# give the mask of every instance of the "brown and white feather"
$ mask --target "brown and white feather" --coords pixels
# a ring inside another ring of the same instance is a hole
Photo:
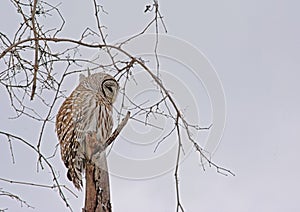
[[[77,190],[82,188],[82,174],[85,170],[86,150],[86,140],[88,133],[96,133],[97,140],[103,144],[110,135],[113,127],[112,110],[112,104],[116,97],[118,90],[118,85],[112,76],[102,73],[97,73],[85,78],[62,104],[56,118],[56,130],[60,144],[61,150],[61,156],[64,163],[68,170],[67,175],[68,179],[72,181]],[[114,89],[108,88],[110,86]]]

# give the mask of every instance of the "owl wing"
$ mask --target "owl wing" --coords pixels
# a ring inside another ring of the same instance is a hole
[[[56,129],[61,149],[61,156],[63,161],[65,165],[68,169],[67,175],[69,180],[73,182],[76,188],[80,189],[82,185],[82,178],[81,174],[84,168],[84,147],[86,127],[83,125],[87,124],[83,121],[87,115],[89,109],[87,109],[87,100],[96,101],[90,96],[90,92],[79,91],[81,92],[74,91],[64,102],[59,110],[56,120]]]

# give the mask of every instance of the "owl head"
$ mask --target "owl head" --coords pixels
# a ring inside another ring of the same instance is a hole
[[[98,94],[100,94],[103,98],[108,100],[111,104],[115,102],[118,93],[119,87],[118,83],[114,78],[114,77],[108,74],[104,73],[96,73],[86,77],[82,75],[80,75],[80,82],[79,86],[81,86]]]

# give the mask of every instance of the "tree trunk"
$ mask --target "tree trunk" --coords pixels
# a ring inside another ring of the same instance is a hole
[[[90,162],[86,164],[86,188],[85,207],[84,211],[87,212],[111,212],[110,193],[109,180],[109,176],[107,170],[107,163],[106,159],[105,152],[103,152],[103,157],[101,157],[101,169],[93,164],[95,163]]]

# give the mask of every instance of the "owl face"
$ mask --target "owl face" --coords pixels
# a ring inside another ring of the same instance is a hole
[[[86,89],[93,91],[95,91],[99,94],[105,99],[109,101],[111,104],[115,102],[118,93],[119,87],[118,83],[117,82],[114,78],[114,77],[108,74],[104,73],[96,73],[86,77],[82,77],[81,76],[79,88],[81,86]]]
[[[116,99],[119,88],[119,86],[115,79],[113,78],[107,78],[109,79],[104,79],[101,86],[102,92],[105,98],[106,98],[112,103],[114,103]]]

